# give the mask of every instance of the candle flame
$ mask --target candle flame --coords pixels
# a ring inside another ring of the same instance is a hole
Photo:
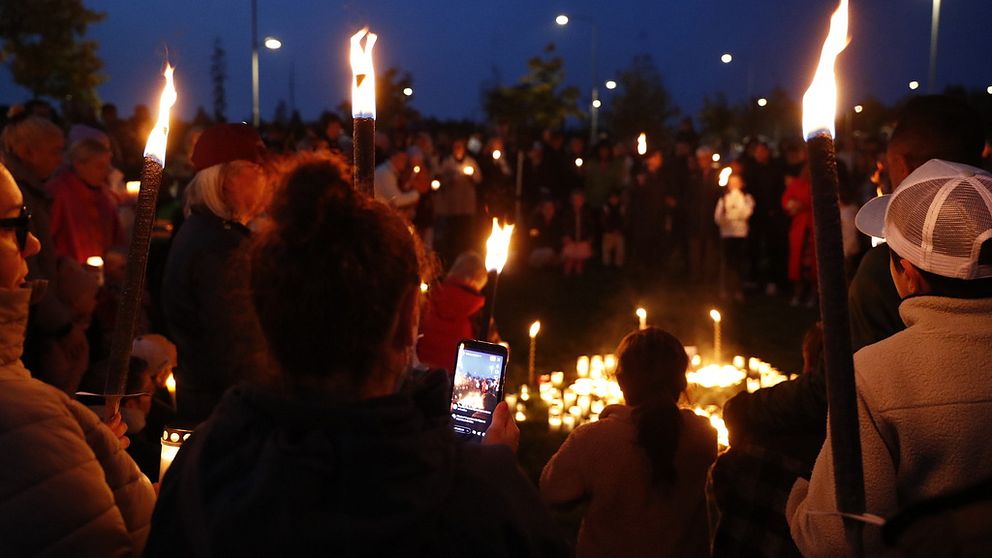
[[[497,219],[493,217],[493,225],[492,232],[487,241],[486,266],[488,270],[500,273],[506,262],[508,256],[510,239],[515,225],[507,225],[500,227]]]
[[[583,163],[583,159],[581,158],[576,158],[574,162],[575,166],[578,167],[582,167]]]
[[[355,118],[376,118],[375,90],[375,76],[372,55],[373,47],[377,39],[377,35],[369,32],[368,28],[364,28],[351,36],[350,60],[353,76],[352,99],[352,113]],[[360,44],[365,37],[365,45]]]
[[[102,268],[104,264],[103,258],[99,256],[92,256],[87,258],[86,262],[87,266],[98,268]]]
[[[470,176],[474,175],[475,171],[474,167],[470,165],[465,165],[467,166],[463,167],[463,172],[466,176]]]
[[[421,168],[418,164],[413,167],[413,171],[415,174],[419,174],[421,170]]]
[[[646,319],[647,315],[646,309],[642,308],[637,308],[635,312],[635,313],[638,318],[642,320]]]
[[[839,7],[831,17],[830,29],[822,48],[821,55],[816,72],[809,88],[803,98],[803,133],[807,139],[817,134],[826,132],[833,138],[835,131],[834,123],[837,103],[837,91],[834,67],[837,56],[844,50],[849,42],[848,34],[848,0],[840,0]]]
[[[647,139],[646,134],[642,132],[639,135],[637,139],[637,150],[638,154],[644,156],[647,152]]]
[[[721,322],[722,318],[721,314],[718,310],[714,309],[711,309],[709,314],[712,320],[717,323]]]
[[[427,293],[429,289],[429,285],[425,282],[421,282],[420,287],[420,291],[423,293]]]
[[[720,187],[725,187],[729,184],[729,179],[732,173],[732,168],[728,166],[729,167],[724,167],[721,171],[719,175],[719,181],[718,183]]]
[[[160,96],[159,112],[158,119],[147,140],[144,156],[155,160],[164,167],[170,123],[170,115],[171,109],[177,100],[177,93],[173,79],[174,67],[167,64],[163,74],[166,81],[165,85]]]
[[[436,179],[435,179],[431,181],[431,189],[435,191],[440,189],[441,185],[440,181]]]
[[[167,390],[171,393],[175,393],[176,389],[176,381],[173,373],[170,372],[166,379],[166,386]]]
[[[494,160],[498,160],[502,157],[502,152],[498,149],[497,149],[492,152],[492,157]]]
[[[127,181],[125,186],[128,194],[137,195],[140,191],[140,181]]]
[[[541,321],[536,321],[531,324],[529,331],[529,335],[531,339],[535,338],[538,334],[541,328]]]

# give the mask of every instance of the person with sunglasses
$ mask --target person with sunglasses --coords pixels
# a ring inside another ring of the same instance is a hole
[[[42,245],[30,230],[31,216],[24,206],[24,199],[9,171],[0,163],[0,438],[4,439],[0,457],[0,556],[68,555],[89,556],[141,555],[148,532],[156,495],[151,484],[127,454],[122,439],[125,427],[119,414],[105,424],[94,413],[54,387],[33,378],[21,360],[29,305],[38,292],[37,283],[28,281],[27,258],[37,255]]]

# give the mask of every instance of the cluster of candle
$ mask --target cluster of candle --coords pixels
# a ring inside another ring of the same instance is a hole
[[[566,385],[565,372],[557,371],[539,377],[536,394],[531,386],[522,385],[518,393],[507,394],[506,398],[518,421],[526,421],[531,413],[542,407],[547,409],[547,427],[553,432],[569,432],[583,423],[597,421],[606,405],[624,403],[623,394],[615,377],[617,362],[615,354],[582,356],[576,360],[575,381]],[[689,346],[690,368],[686,375],[690,388],[685,403],[698,415],[706,417],[717,432],[720,445],[726,448],[729,444],[729,435],[722,417],[722,408],[727,399],[743,389],[751,392],[780,383],[790,378],[760,359],[735,356],[730,364],[709,363],[704,366],[701,357]]]

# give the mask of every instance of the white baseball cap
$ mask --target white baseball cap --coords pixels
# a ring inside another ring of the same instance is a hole
[[[983,243],[992,237],[992,174],[973,166],[936,159],[931,159],[908,176],[892,194],[874,198],[863,206],[856,216],[856,227],[867,235],[884,238],[895,253],[908,260],[917,268],[945,277],[969,280],[992,277],[992,265],[979,263],[979,257]]]

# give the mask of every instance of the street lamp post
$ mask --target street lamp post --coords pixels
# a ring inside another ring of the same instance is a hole
[[[938,39],[938,33],[941,4],[941,0],[932,0],[932,18],[931,25],[930,46],[929,65],[927,90],[929,94],[936,94],[936,88],[937,53]]]
[[[578,16],[571,17],[564,14],[556,16],[555,22],[560,26],[567,26],[573,18],[577,21],[582,21],[590,25],[591,31],[591,59],[592,81],[590,108],[590,145],[594,144],[598,135],[598,115],[601,104],[599,97],[599,87],[597,61],[598,63],[598,26],[594,20],[590,18]]]
[[[257,0],[251,0],[251,49],[252,93],[252,123],[255,128],[260,127],[259,61],[259,44],[257,30]],[[282,44],[280,40],[274,37],[266,37],[264,43],[265,47],[271,50],[276,50],[281,48]],[[291,71],[291,97],[294,93],[292,91],[293,87],[292,82],[294,78]]]

